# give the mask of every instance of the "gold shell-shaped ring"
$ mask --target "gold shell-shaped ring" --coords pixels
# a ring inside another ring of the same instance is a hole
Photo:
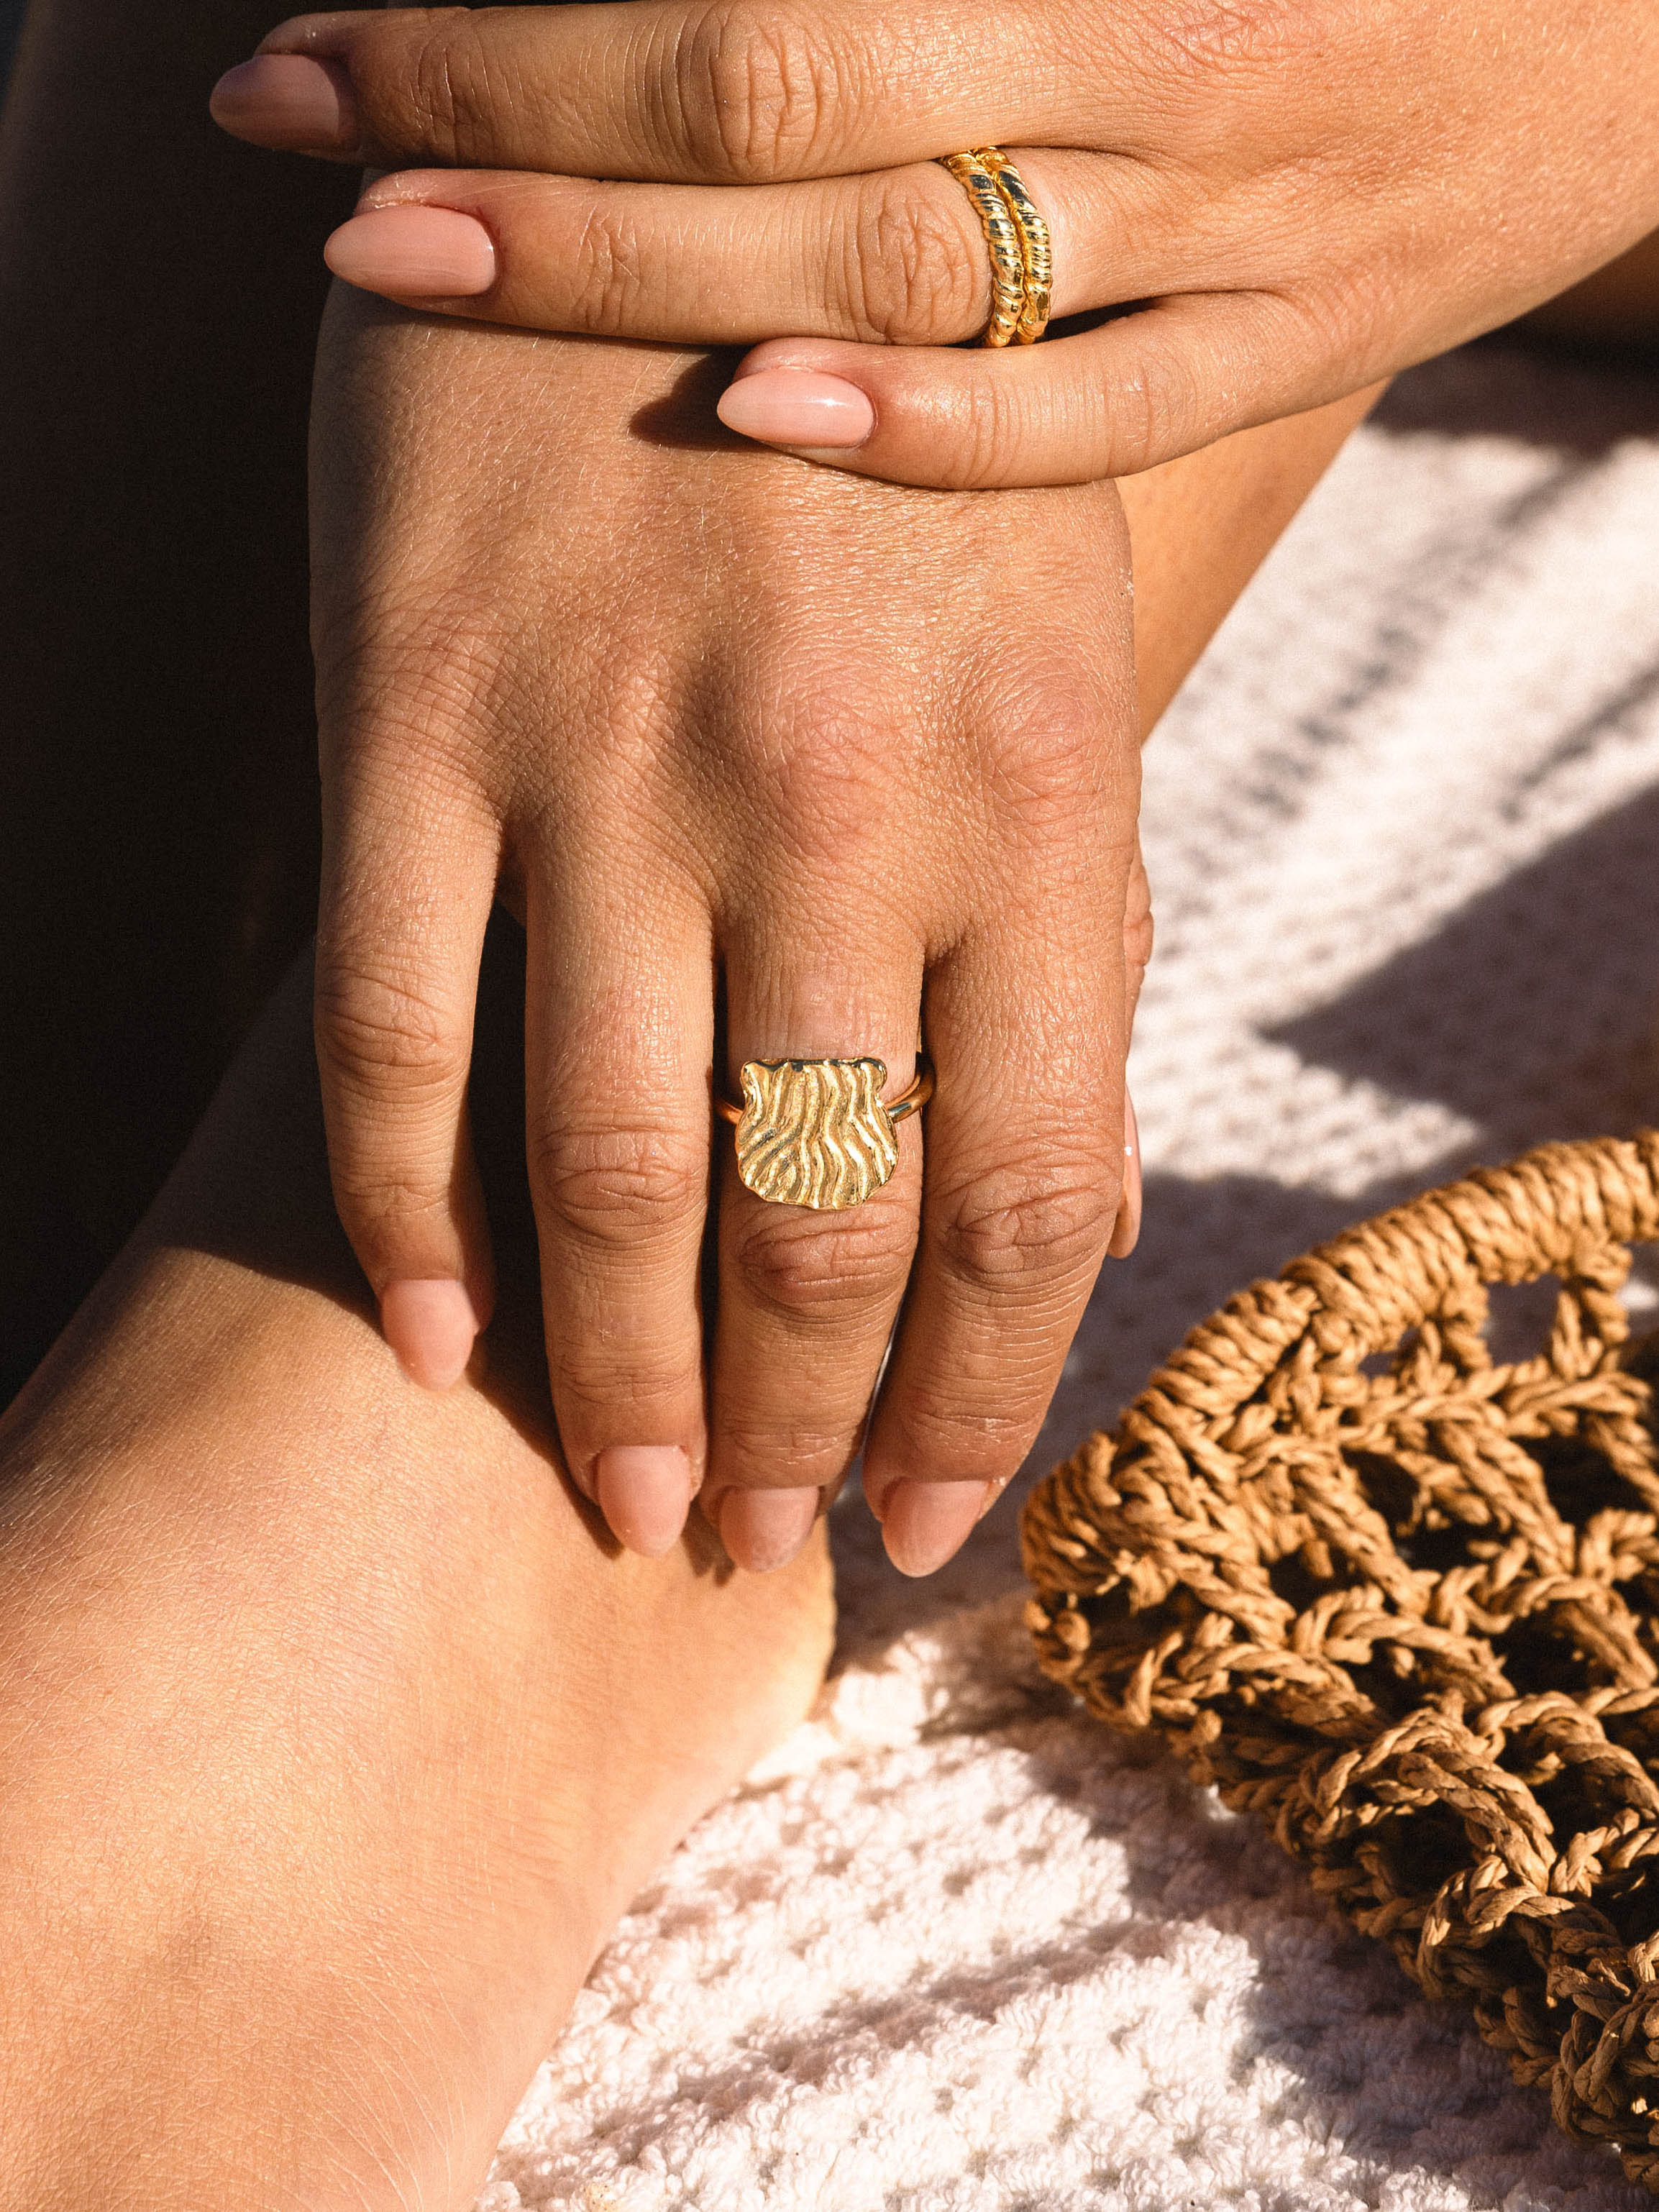
[[[896,1124],[925,1105],[934,1090],[932,1069],[921,1060],[911,1085],[889,1105],[880,1096],[888,1078],[884,1061],[869,1057],[747,1062],[741,1067],[742,1107],[723,1099],[717,1101],[719,1113],[737,1126],[736,1150],[740,1178],[748,1188],[767,1202],[842,1211],[863,1202],[890,1180],[898,1159]]]
[[[965,189],[980,217],[990,257],[993,295],[991,317],[980,343],[999,349],[1012,343],[1031,343],[1042,336],[1049,319],[1052,289],[1052,242],[1048,223],[1036,206],[1016,166],[996,147],[981,147],[941,158],[941,162]]]

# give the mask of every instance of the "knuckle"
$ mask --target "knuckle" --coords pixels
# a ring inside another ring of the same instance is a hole
[[[1069,1286],[1081,1277],[1093,1278],[1110,1233],[1119,1195],[1117,1164],[1102,1154],[1054,1159],[1042,1167],[1012,1163],[983,1175],[940,1199],[932,1227],[941,1259],[955,1277],[993,1291]]]
[[[1310,42],[1320,38],[1324,7],[1301,0],[1188,0],[1188,3],[1162,15],[1158,26],[1168,57],[1180,75],[1203,82],[1220,74],[1235,84],[1241,76],[1258,76],[1279,69],[1305,53]]]
[[[752,813],[769,854],[786,854],[799,865],[831,865],[840,876],[881,842],[889,830],[896,732],[893,702],[876,697],[829,670],[808,672],[797,660],[788,678],[805,703],[778,702],[778,713],[763,717],[749,747],[743,775],[756,801]]]
[[[423,1176],[413,1163],[357,1158],[349,1145],[335,1144],[331,1153],[331,1182],[336,1205],[343,1222],[363,1256],[374,1250],[389,1258],[401,1239],[423,1224],[443,1224],[448,1216],[452,1196],[452,1176],[434,1164],[432,1173]]]
[[[706,1159],[699,1139],[664,1127],[581,1124],[544,1119],[533,1124],[527,1139],[531,1179],[540,1206],[575,1242],[600,1252],[624,1253],[699,1233],[707,1200]]]
[[[1111,401],[1110,440],[1110,472],[1114,477],[1137,475],[1206,441],[1196,432],[1208,394],[1199,388],[1196,373],[1182,347],[1160,348],[1153,359],[1143,361],[1118,383]]]
[[[908,1271],[915,1248],[915,1224],[909,1206],[876,1196],[854,1210],[826,1215],[757,1203],[744,1207],[731,1240],[730,1260],[753,1298],[763,1310],[785,1318],[830,1322],[864,1318],[896,1304]]]
[[[639,325],[644,310],[662,301],[661,271],[649,264],[647,243],[629,215],[603,204],[594,207],[586,220],[574,258],[574,295],[584,329],[599,337],[624,336]]]
[[[992,809],[1003,829],[1046,838],[1099,819],[1103,805],[1115,797],[1116,775],[1108,720],[1098,687],[1067,673],[1058,654],[1032,676],[1021,680],[1017,672],[988,672],[979,693],[988,711],[982,770]]]
[[[319,958],[315,982],[313,1024],[317,1050],[325,1073],[352,1091],[446,1100],[465,1083],[469,1061],[466,1029],[416,975],[398,973],[389,963],[335,956]]]
[[[775,1470],[781,1467],[789,1468],[793,1480],[804,1482],[811,1477],[822,1483],[836,1480],[843,1474],[857,1446],[864,1408],[860,1403],[855,1416],[842,1423],[828,1425],[803,1418],[766,1419],[728,1413],[720,1425],[721,1456],[727,1466],[739,1469]]]
[[[865,771],[863,738],[868,729],[848,728],[844,741],[822,723],[790,747],[780,767],[774,801],[777,827],[785,848],[803,862],[828,858],[850,866],[879,833],[886,815],[878,781]]]
[[[481,27],[470,9],[440,10],[426,22],[409,49],[406,94],[417,143],[447,162],[465,164],[493,151],[500,138],[500,119],[522,103],[523,88],[497,69],[487,27]]]
[[[975,379],[968,387],[957,425],[957,435],[941,465],[940,480],[945,489],[970,490],[997,487],[1006,480],[1015,461],[1021,439],[1022,418],[1008,380],[996,375]]]
[[[1005,1369],[978,1389],[912,1383],[902,1412],[907,1462],[917,1470],[947,1478],[953,1474],[1005,1480],[1017,1470],[1027,1455],[1045,1411],[1051,1377],[1046,1373],[1032,1404],[1024,1403],[1023,1394],[1011,1389]]]
[[[837,47],[828,27],[775,12],[755,0],[716,0],[694,23],[678,55],[679,106],[687,155],[700,173],[732,182],[755,183],[798,174],[825,150],[836,101]]]
[[[860,339],[910,344],[945,344],[971,335],[984,322],[988,290],[986,258],[977,224],[964,196],[952,187],[960,207],[919,187],[913,173],[885,174],[858,189],[854,219],[847,230],[844,283]]]
[[[1154,916],[1151,903],[1132,902],[1126,913],[1123,933],[1124,955],[1127,967],[1133,976],[1139,976],[1149,966],[1153,951],[1156,932]]]
[[[434,587],[394,605],[371,598],[315,625],[313,644],[318,664],[320,744],[325,769],[345,761],[365,729],[382,740],[377,757],[407,775],[472,770],[481,755],[482,738],[497,708],[515,706],[508,641],[494,617],[480,613],[468,586],[450,590]]]
[[[625,1403],[633,1419],[659,1407],[672,1421],[689,1400],[695,1403],[700,1389],[701,1368],[696,1357],[675,1364],[671,1346],[643,1342],[631,1332],[624,1345],[612,1344],[590,1333],[574,1339],[568,1332],[559,1338],[557,1370],[552,1379],[561,1436],[568,1453],[580,1439],[592,1438],[596,1446],[613,1438],[620,1406]]]
[[[1340,363],[1346,372],[1385,356],[1391,337],[1400,327],[1399,301],[1410,277],[1397,264],[1398,247],[1390,242],[1368,258],[1364,267],[1330,269],[1319,280],[1277,295],[1277,303],[1289,310],[1289,343],[1279,340],[1284,351],[1293,358]]]

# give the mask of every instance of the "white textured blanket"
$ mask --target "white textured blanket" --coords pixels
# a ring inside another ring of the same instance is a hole
[[[838,1514],[844,1624],[840,1668],[815,1719],[691,1837],[621,1928],[506,2139],[479,2212],[568,2207],[591,2212],[1610,2212],[1650,2202],[1554,2134],[1543,2097],[1518,2090],[1458,2014],[1423,2003],[1382,1952],[1346,1930],[1253,1826],[1066,1707],[1036,1674],[1020,1624],[1014,1510],[1006,1503],[951,1570],[915,1586],[884,1570],[860,1513]],[[1115,1414],[1165,1351],[1235,1287],[1352,1219],[1465,1166],[1548,1136],[1625,1129],[1659,1115],[1659,381],[1572,369],[1488,347],[1417,372],[1352,445],[1220,636],[1151,748],[1146,822],[1161,939],[1141,1012],[1133,1071],[1150,1170],[1145,1241],[1133,1262],[1108,1267],[1033,1471]],[[1651,1267],[1632,1298],[1659,1308]]]

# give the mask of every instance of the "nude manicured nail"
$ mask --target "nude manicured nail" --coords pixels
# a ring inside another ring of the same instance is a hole
[[[799,1554],[809,1538],[818,1513],[821,1492],[816,1486],[781,1489],[731,1488],[717,1502],[718,1523],[721,1539],[734,1563],[750,1571],[763,1573],[779,1570]]]
[[[479,1327],[474,1308],[463,1284],[451,1279],[398,1280],[387,1285],[380,1301],[382,1332],[408,1376],[426,1389],[443,1392],[458,1382],[468,1366]]]
[[[1134,1249],[1140,1231],[1143,1206],[1143,1176],[1138,1122],[1131,1097],[1125,1091],[1125,1171],[1120,1204],[1108,1249],[1109,1256],[1120,1259],[1128,1257]]]
[[[682,1534],[693,1494],[693,1480],[689,1455],[680,1447],[617,1445],[600,1450],[593,1465],[596,1500],[615,1536],[629,1549],[648,1558],[661,1557],[672,1549]]]
[[[269,55],[257,57],[231,69],[219,81],[210,97],[210,113],[221,128],[242,139],[272,149],[349,153],[356,149],[359,134],[357,111],[349,72],[342,65],[302,56]]]
[[[952,1557],[973,1529],[987,1501],[988,1485],[976,1480],[929,1482],[903,1480],[887,1491],[881,1512],[884,1540],[890,1561],[905,1575],[918,1578],[935,1571]]]
[[[495,281],[496,256],[488,228],[474,218],[452,210],[424,206],[399,206],[362,212],[336,230],[325,243],[324,258],[332,274],[361,289],[407,300],[472,297],[489,290]]]
[[[822,449],[847,449],[863,444],[875,426],[875,411],[869,397],[857,386],[840,378],[805,369],[777,369],[737,379],[721,394],[716,410],[727,428],[763,442]]]

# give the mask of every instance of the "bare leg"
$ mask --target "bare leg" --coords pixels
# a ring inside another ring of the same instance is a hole
[[[1235,435],[1206,450],[1121,483],[1130,530],[1135,588],[1135,650],[1142,734],[1148,737],[1228,611],[1352,431],[1382,393],[1381,386],[1320,410]]]
[[[479,2185],[497,2136],[614,1917],[678,1833],[805,1710],[827,1658],[832,1608],[823,1547],[775,1577],[734,1575],[713,1546],[647,1564],[603,1541],[555,1471],[538,1372],[533,1269],[513,1280],[487,1382],[438,1399],[408,1384],[377,1335],[327,1197],[302,975],[281,995],[160,1207],[0,1429],[0,2101],[6,2118],[0,2201],[6,2212],[119,2203],[125,2212],[351,2212],[369,2205],[454,2212]],[[510,1086],[483,1085],[512,1121]]]

